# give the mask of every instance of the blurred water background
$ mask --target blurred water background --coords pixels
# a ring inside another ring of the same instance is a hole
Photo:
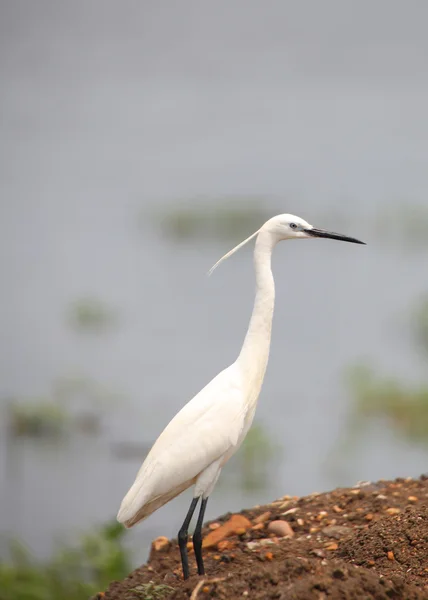
[[[427,449],[426,338],[416,340],[414,335],[428,330],[426,315],[428,232],[428,97],[426,24],[428,4],[395,0],[300,2],[276,1],[90,2],[0,1],[0,172],[1,350],[0,373],[0,553],[5,557],[9,538],[19,538],[38,559],[48,558],[56,541],[72,540],[81,532],[113,518],[150,445],[177,410],[238,354],[252,309],[254,281],[250,249],[243,250],[208,279],[205,272],[226,251],[278,212],[292,212],[319,226],[356,236],[369,243],[366,248],[323,241],[282,244],[274,254],[277,295],[271,357],[251,440],[227,468],[208,505],[207,518],[289,494],[299,495],[366,480],[419,474],[426,471]],[[144,560],[153,537],[176,534],[190,499],[189,491],[127,535],[134,565]],[[373,372],[361,371],[349,382],[348,369],[362,363]]]

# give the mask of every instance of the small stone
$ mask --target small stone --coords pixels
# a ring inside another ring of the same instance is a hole
[[[316,520],[320,521],[328,515],[329,514],[325,511],[320,511],[318,515],[316,516]]]
[[[193,542],[187,542],[187,545],[186,546],[188,551],[194,550],[193,549]]]
[[[298,511],[298,507],[294,507],[282,513],[281,516],[284,516],[296,513]]]
[[[246,590],[241,594],[245,597],[247,597],[249,594],[250,593]]]
[[[312,549],[310,552],[310,554],[312,554],[318,557],[319,558],[325,558],[325,554],[324,550],[320,549]]]
[[[338,544],[335,542],[331,543],[330,543],[324,548],[329,551],[334,551],[338,549]]]
[[[290,525],[287,521],[281,520],[277,520],[269,523],[268,527],[268,531],[280,537],[294,537],[294,532]]]
[[[217,561],[220,560],[221,556],[217,554],[213,556],[213,559]]]
[[[261,522],[262,523],[258,523],[255,525],[253,525],[251,529],[254,530],[262,530],[264,528],[265,524]]]
[[[344,510],[337,505],[334,505],[332,509],[335,513],[340,513]]]
[[[242,535],[246,530],[251,528],[252,524],[245,516],[238,514],[234,514],[228,521],[208,534],[203,541],[202,548],[211,548],[216,546],[221,541],[231,535],[235,534]]]
[[[319,531],[319,527],[310,527],[309,531],[311,534],[316,533]]]
[[[279,541],[277,537],[274,537],[270,538],[266,538],[259,540],[259,543],[261,546],[272,545],[278,544],[278,540]]]
[[[401,512],[400,508],[392,507],[388,508],[387,507],[386,512],[390,515],[395,515],[400,513]]]
[[[168,546],[169,546],[169,542],[170,543],[168,538],[164,536],[160,536],[152,541],[152,546],[155,551],[159,551]]]
[[[217,545],[217,549],[221,552],[224,552],[225,550],[229,550],[235,547],[236,544],[231,541],[226,540],[222,540],[224,541],[220,541]]]
[[[304,524],[304,520],[300,518],[297,519],[297,523],[299,526],[303,526]]]
[[[394,558],[394,553],[392,551],[388,551],[387,554],[388,560],[393,561],[394,561],[395,557]]]
[[[375,561],[373,560],[369,560],[367,563],[368,566],[371,567],[375,566]]]
[[[209,586],[204,586],[202,589],[202,590],[204,593],[208,593],[210,589]]]
[[[246,543],[246,545],[248,549],[253,551],[260,547],[260,542],[258,541],[250,541]]]
[[[210,523],[208,527],[209,527],[210,530],[214,530],[218,529],[221,525],[221,524],[217,522],[212,522],[214,523]]]
[[[349,534],[351,532],[351,528],[345,526],[341,526],[336,525],[332,526],[328,526],[322,529],[322,533],[328,537],[336,539],[340,539],[345,536]]]
[[[266,552],[265,557],[266,560],[271,561],[273,560],[273,556],[272,552]]]
[[[372,513],[367,513],[364,518],[365,518],[365,520],[369,521],[373,520],[374,516]]]
[[[260,515],[253,520],[254,524],[261,524],[265,522],[270,518],[272,512],[268,511],[266,512],[265,512]]]
[[[381,500],[382,501],[387,500],[387,496],[383,494],[378,494],[376,497],[377,500]]]
[[[406,499],[411,503],[416,503],[418,502],[418,498],[415,496],[410,496]]]

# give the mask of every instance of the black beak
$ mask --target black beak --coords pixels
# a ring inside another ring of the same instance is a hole
[[[346,236],[341,234],[327,231],[327,230],[313,228],[303,230],[310,236],[318,238],[326,238],[365,245],[365,243],[355,238]]]

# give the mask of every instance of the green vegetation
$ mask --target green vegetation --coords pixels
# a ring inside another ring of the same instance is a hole
[[[73,429],[92,434],[97,433],[99,428],[101,415],[104,408],[117,399],[117,396],[93,380],[87,377],[61,377],[54,382],[51,393],[48,398],[10,399],[5,403],[6,421],[9,433],[13,437],[50,438],[60,438]]]
[[[8,428],[13,437],[18,437],[49,438],[60,437],[65,433],[68,419],[67,413],[63,407],[49,400],[44,399],[39,401],[23,402],[9,401],[7,405],[7,416]]]
[[[152,581],[146,584],[142,584],[130,590],[129,600],[161,600],[166,597],[169,592],[173,591],[172,587],[165,585],[155,585]]]
[[[415,385],[404,384],[395,377],[379,377],[368,365],[356,365],[347,370],[346,381],[354,399],[352,411],[350,415],[348,431],[351,435],[351,439],[355,439],[356,434],[368,420],[379,419],[386,419],[402,438],[412,443],[428,445],[428,382]],[[418,348],[423,350],[425,360],[428,354],[428,298],[424,295],[411,312],[410,324],[414,339]]]
[[[129,572],[131,568],[128,556],[121,543],[125,532],[122,526],[115,522],[105,525],[94,532],[83,536],[79,545],[73,548],[65,547],[59,550],[49,563],[43,564],[34,562],[28,552],[16,543],[12,544],[10,551],[10,561],[6,564],[0,564],[0,600],[87,600],[91,596],[105,589],[111,581],[123,579]]]
[[[238,464],[241,475],[241,482],[243,489],[250,491],[263,488],[267,483],[269,472],[267,466],[275,453],[276,447],[271,438],[266,432],[262,424],[258,423],[254,423],[250,429],[241,447],[240,451],[236,456],[236,460]]]
[[[77,300],[73,302],[68,311],[68,321],[72,328],[78,332],[95,333],[99,334],[110,330],[117,322],[117,316],[114,310],[106,306],[101,300],[95,298],[85,297]]]
[[[368,366],[357,366],[348,371],[348,381],[354,396],[354,403],[353,410],[350,420],[354,428],[359,428],[366,419],[385,418],[401,436],[409,441],[428,445],[428,385],[422,385],[412,388],[401,383],[395,378],[379,378]]]
[[[154,216],[159,227],[169,238],[177,240],[196,239],[228,239],[235,240],[240,237],[248,236],[257,229],[274,214],[263,198],[225,198],[214,201],[204,200],[198,200],[169,207],[163,212]]]

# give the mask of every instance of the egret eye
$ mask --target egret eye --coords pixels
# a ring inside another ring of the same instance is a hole
[[[290,223],[290,228],[295,229],[297,229],[297,224],[293,223]]]

